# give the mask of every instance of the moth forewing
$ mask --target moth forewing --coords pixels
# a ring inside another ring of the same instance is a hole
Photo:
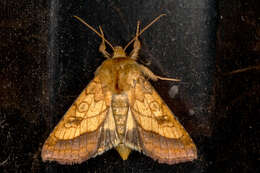
[[[136,62],[140,48],[140,43],[138,38],[143,32],[163,15],[160,15],[142,30],[139,30],[140,21],[138,22],[136,35],[124,49],[119,46],[113,47],[104,37],[103,31],[100,26],[100,33],[90,26],[80,18],[75,16],[77,18],[103,39],[99,50],[108,59],[104,61],[95,73],[95,77],[82,92],[72,105],[47,139],[43,146],[42,153],[42,160],[56,161],[62,164],[67,164],[80,163],[92,157],[101,154],[111,148],[115,147],[119,153],[122,159],[126,160],[131,150],[135,150],[140,151],[158,161],[162,163],[172,164],[189,161],[197,158],[197,150],[195,145],[190,137],[171,111],[148,81],[148,79],[159,80],[157,79],[166,80],[179,81],[178,79],[166,78],[155,75],[152,71]],[[126,55],[125,49],[134,41],[134,48],[129,56]],[[109,44],[113,51],[112,57],[106,50],[105,43]]]

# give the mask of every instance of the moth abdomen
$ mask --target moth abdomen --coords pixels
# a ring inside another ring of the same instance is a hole
[[[111,105],[113,114],[115,121],[117,131],[120,139],[122,140],[123,137],[125,133],[126,122],[128,111],[129,106],[128,101],[127,95],[123,94],[114,94],[113,96]]]
[[[131,149],[126,146],[124,138],[125,138],[126,129],[127,119],[129,108],[128,98],[126,94],[114,94],[112,97],[111,108],[112,106],[112,112],[114,117],[116,128],[117,133],[119,138],[120,143],[117,145],[116,149],[124,161],[125,160],[126,160],[131,151]]]

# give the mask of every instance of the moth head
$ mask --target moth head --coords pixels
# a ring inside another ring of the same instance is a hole
[[[112,58],[117,58],[126,57],[126,54],[124,50],[121,46],[116,46],[115,45],[113,54]]]
[[[77,16],[73,16],[80,21],[93,31],[100,37],[102,38],[102,42],[99,48],[99,51],[107,58],[115,58],[126,57],[126,49],[134,42],[133,50],[132,51],[130,55],[134,55],[129,57],[134,59],[137,57],[139,49],[140,49],[140,43],[138,39],[139,36],[153,24],[163,16],[167,15],[166,14],[162,14],[157,17],[151,22],[146,26],[143,29],[139,30],[140,22],[139,20],[137,23],[137,29],[135,37],[129,42],[128,43],[124,48],[120,46],[117,46],[113,47],[112,45],[109,41],[105,39],[104,34],[101,27],[99,25],[100,33],[91,26],[88,24],[83,20]],[[113,56],[110,55],[106,50],[106,48],[105,43],[106,43],[112,48],[113,52]]]

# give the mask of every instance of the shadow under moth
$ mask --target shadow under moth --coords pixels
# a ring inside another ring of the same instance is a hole
[[[164,14],[156,18],[148,25],[142,29],[139,29],[140,23],[138,20],[136,35],[124,48],[117,46],[113,47],[104,37],[101,27],[99,27],[100,33],[80,18],[76,16],[75,17],[102,38],[102,42],[98,50],[107,58],[96,71],[94,78],[81,93],[51,133],[43,146],[41,156],[44,161],[56,161],[61,164],[70,164],[81,163],[106,151],[114,147],[125,161],[132,150],[136,150],[162,163],[173,164],[182,162],[191,161],[197,158],[197,149],[191,138],[162,99],[148,81],[150,79],[155,81],[159,79],[163,80],[180,81],[176,79],[160,77],[156,75],[146,67],[136,62],[141,45],[138,37]],[[133,43],[133,49],[129,55],[126,55],[125,49]],[[105,43],[109,45],[113,51],[112,56],[107,52]]]

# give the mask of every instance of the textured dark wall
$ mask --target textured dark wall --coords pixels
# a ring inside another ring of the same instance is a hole
[[[153,0],[143,1],[139,0],[129,1],[66,1],[52,1],[46,2],[37,0],[10,1],[2,0],[0,8],[0,37],[0,77],[1,81],[0,90],[0,131],[1,141],[0,168],[7,172],[185,172],[256,172],[256,160],[259,153],[259,142],[256,137],[256,117],[260,112],[258,107],[259,103],[259,65],[260,36],[258,6],[257,1],[223,1],[200,0],[169,0],[157,1]],[[114,45],[124,45],[134,36],[137,20],[141,21],[142,27],[162,13],[167,14],[141,36],[142,47],[139,62],[150,68],[155,74],[167,77],[180,78],[183,82],[177,83],[165,81],[151,82],[158,92],[174,112],[194,140],[198,148],[199,159],[193,162],[169,166],[155,162],[151,159],[137,152],[133,152],[127,161],[122,161],[115,150],[109,151],[80,165],[64,166],[53,163],[43,163],[40,158],[41,146],[51,131],[78,95],[93,77],[95,70],[104,59],[98,50],[101,39],[72,16],[77,14],[95,28],[101,25],[105,33],[106,38]],[[178,88],[178,94],[174,95],[175,88]]]

